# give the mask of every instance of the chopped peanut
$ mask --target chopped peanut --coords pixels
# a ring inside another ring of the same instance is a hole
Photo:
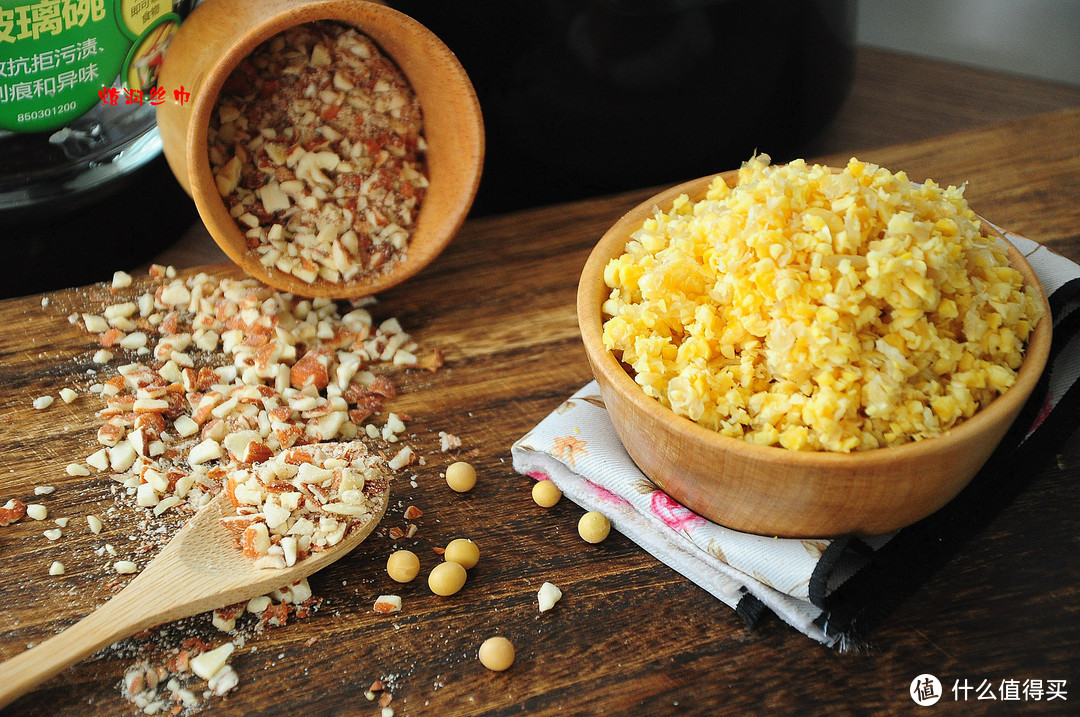
[[[373,608],[376,613],[387,614],[400,611],[402,603],[400,596],[394,595],[380,595],[374,604]]]

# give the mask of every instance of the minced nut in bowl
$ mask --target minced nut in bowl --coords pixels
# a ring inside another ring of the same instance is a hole
[[[720,525],[746,532],[787,538],[885,534],[925,518],[957,495],[990,457],[1035,388],[1048,358],[1052,328],[1047,300],[1035,274],[1019,253],[967,207],[960,190],[912,183],[904,175],[853,160],[843,169],[809,166],[800,161],[772,168],[767,157],[754,157],[739,170],[699,179],[663,191],[629,211],[600,239],[582,270],[577,297],[578,320],[586,353],[618,435],[640,469],[676,500]],[[776,222],[801,193],[798,187],[767,197],[788,176],[823,188],[797,231]],[[1015,327],[985,326],[968,304],[986,310],[987,290]],[[981,342],[1007,365],[1000,367],[960,349]],[[892,187],[900,216],[878,235],[872,227],[888,212]],[[939,201],[952,216],[934,224],[918,214]],[[842,196],[842,187],[877,182],[862,200]],[[938,235],[964,237],[969,249],[943,242]],[[956,265],[972,267],[970,283]],[[858,200],[874,205],[846,212]],[[865,233],[862,248],[852,235]]]
[[[161,86],[166,87],[166,102],[158,107],[158,124],[166,157],[177,179],[193,198],[211,237],[243,271],[275,288],[301,296],[346,299],[376,294],[418,273],[442,251],[463,223],[477,190],[483,161],[484,136],[479,104],[470,81],[453,53],[422,24],[382,4],[353,0],[206,0],[193,12],[170,46],[171,61],[162,67]]]

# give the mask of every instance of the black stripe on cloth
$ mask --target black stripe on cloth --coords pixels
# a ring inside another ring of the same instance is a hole
[[[1080,279],[1074,279],[1059,288],[1049,299],[1055,323],[1051,352],[1047,368],[1015,423],[981,471],[959,495],[936,513],[902,530],[878,551],[867,554],[863,541],[849,538],[834,540],[815,569],[810,582],[810,600],[825,612],[814,622],[837,641],[837,645],[865,643],[872,630],[1016,498],[1045,465],[1056,460],[1057,448],[1075,431],[1080,419],[1080,380],[1073,384],[1038,428],[1024,439],[1043,407],[1055,361],[1080,331]],[[827,588],[836,568],[853,550],[868,563],[830,594]]]

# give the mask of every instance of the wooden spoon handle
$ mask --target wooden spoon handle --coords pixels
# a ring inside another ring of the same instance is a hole
[[[4,707],[42,682],[104,647],[143,629],[142,621],[131,619],[139,614],[129,608],[131,601],[122,599],[123,595],[119,594],[76,624],[0,665],[0,708]]]
[[[389,488],[387,480],[368,483],[379,488],[372,494],[374,513],[334,548],[313,554],[286,570],[259,569],[231,544],[231,537],[218,521],[231,507],[224,491],[192,517],[155,559],[120,592],[95,611],[68,629],[0,665],[0,709],[43,681],[105,646],[147,628],[249,599],[304,578],[341,557],[366,538],[380,521],[388,505]]]
[[[161,623],[220,606],[212,593],[201,600],[190,600],[177,586],[193,579],[169,547],[121,591],[81,620],[65,630],[0,665],[0,709],[28,691],[36,685],[97,651],[119,640]]]

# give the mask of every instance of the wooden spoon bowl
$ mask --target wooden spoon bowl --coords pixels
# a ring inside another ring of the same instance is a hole
[[[181,185],[191,195],[210,234],[226,254],[248,274],[280,290],[307,297],[355,298],[373,294],[406,280],[430,263],[446,246],[462,225],[477,191],[484,156],[484,133],[479,103],[468,76],[452,52],[424,26],[404,14],[380,4],[349,0],[207,0],[191,13],[171,43],[160,76],[160,86],[166,88],[166,102],[157,108],[158,124],[166,159]],[[405,256],[386,271],[373,275],[361,274],[352,281],[332,283],[320,278],[312,284],[260,263],[217,191],[208,156],[208,124],[222,86],[237,65],[261,43],[294,26],[320,20],[332,20],[353,26],[373,40],[405,75],[419,99],[424,120],[425,160],[429,182]],[[182,88],[189,98],[182,104],[172,93]]]
[[[622,254],[629,237],[657,207],[670,208],[675,198],[685,192],[693,202],[703,198],[713,177],[705,177],[663,191],[629,211],[606,232],[592,252],[581,275],[577,298],[577,313],[584,346],[615,429],[631,457],[651,480],[687,507],[721,525],[745,532],[784,537],[817,537],[884,534],[910,524],[936,511],[959,493],[985,463],[1016,418],[1038,381],[1048,359],[1052,332],[1049,305],[1035,273],[1016,249],[1009,245],[1009,261],[1041,295],[1046,313],[1031,335],[1017,381],[1006,393],[942,436],[893,447],[850,453],[804,452],[757,445],[709,430],[679,415],[644,393],[602,341],[602,305],[610,294],[603,277],[607,262]],[[738,180],[736,171],[721,175],[731,186]]]

